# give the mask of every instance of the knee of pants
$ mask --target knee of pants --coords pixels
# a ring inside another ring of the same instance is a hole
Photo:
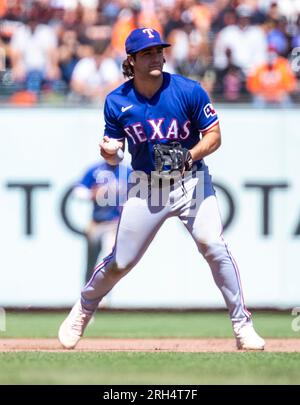
[[[220,252],[223,252],[225,247],[225,243],[223,239],[219,236],[218,237],[210,238],[200,238],[196,240],[199,251],[207,258],[208,257],[220,256]]]
[[[127,262],[122,262],[118,260],[114,260],[110,265],[109,272],[112,276],[121,277],[122,277],[128,273],[132,268],[134,265],[133,263]]]
[[[194,231],[193,234],[194,239],[198,245],[198,246],[202,246],[204,247],[212,245],[220,244],[224,244],[223,238],[221,237],[220,232],[215,232],[212,230],[206,230],[205,229],[198,231]]]

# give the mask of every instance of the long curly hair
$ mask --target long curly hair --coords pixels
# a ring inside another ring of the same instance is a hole
[[[123,62],[122,65],[122,71],[124,78],[126,78],[130,79],[134,77],[134,69],[132,65],[130,63],[127,57]]]
[[[127,58],[122,62],[122,71],[124,78],[126,78],[130,79],[134,77],[134,68],[130,63],[127,56]],[[133,59],[135,60],[135,54],[132,54]],[[163,60],[163,63],[166,63],[165,57]]]

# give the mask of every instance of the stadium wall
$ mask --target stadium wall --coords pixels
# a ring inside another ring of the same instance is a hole
[[[1,109],[0,114],[0,202],[1,243],[0,256],[0,305],[18,307],[69,306],[77,299],[82,284],[85,262],[85,239],[71,229],[83,230],[90,216],[90,205],[66,198],[71,185],[89,165],[98,159],[98,142],[103,130],[102,112],[95,109]],[[235,258],[239,265],[246,301],[249,306],[283,308],[299,305],[300,213],[300,178],[299,174],[300,126],[300,113],[296,110],[258,110],[242,108],[220,108],[219,113],[224,142],[220,150],[206,159],[215,183],[223,219],[226,225],[225,237]],[[192,240],[180,223],[172,219],[165,223],[147,252],[135,269],[120,282],[103,302],[104,306],[115,308],[155,308],[224,307],[223,300],[212,279],[208,266],[199,254]]]

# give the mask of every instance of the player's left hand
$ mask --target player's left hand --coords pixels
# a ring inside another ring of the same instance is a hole
[[[154,154],[155,170],[162,174],[169,174],[175,171],[179,171],[182,175],[185,171],[191,170],[193,163],[192,155],[188,149],[183,147],[179,142],[173,142],[169,144],[155,144],[153,148],[154,148]]]

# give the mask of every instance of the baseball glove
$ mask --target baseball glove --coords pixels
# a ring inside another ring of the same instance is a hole
[[[185,171],[191,170],[193,163],[192,157],[189,150],[185,148],[178,142],[173,142],[168,144],[155,144],[153,148],[154,148],[154,152],[155,170],[161,175],[170,175],[174,172],[178,172],[182,175]]]

